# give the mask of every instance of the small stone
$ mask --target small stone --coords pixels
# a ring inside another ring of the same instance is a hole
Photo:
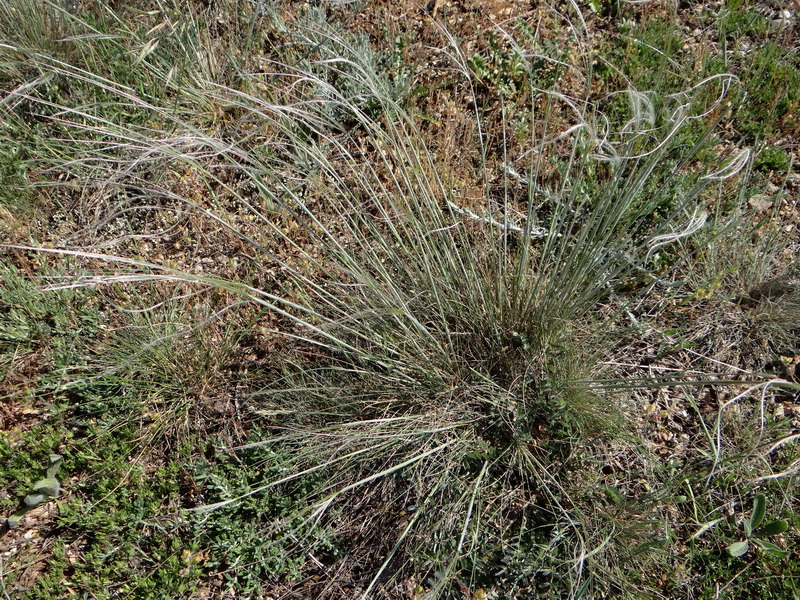
[[[759,194],[752,197],[748,200],[748,205],[754,210],[758,212],[763,212],[767,210],[772,207],[773,203],[772,199],[764,194]]]

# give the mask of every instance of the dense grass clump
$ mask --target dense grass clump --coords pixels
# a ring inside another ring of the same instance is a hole
[[[525,49],[537,40],[529,27],[520,41],[502,30],[490,43],[489,61],[467,57],[452,37],[442,54],[452,79],[474,102],[462,148],[437,139],[414,109],[414,88],[365,39],[346,36],[322,9],[305,8],[291,20],[255,13],[231,27],[251,41],[258,26],[271,55],[256,57],[211,52],[221,41],[203,34],[203,18],[165,9],[163,22],[128,25],[110,12],[80,18],[48,3],[48,26],[11,30],[8,23],[31,5],[17,0],[7,6],[0,55],[13,69],[2,108],[9,116],[5,131],[37,139],[37,126],[59,135],[29,162],[64,201],[94,214],[52,245],[35,247],[44,256],[69,256],[73,270],[48,282],[50,292],[96,286],[113,307],[117,332],[103,340],[106,353],[87,369],[96,379],[149,388],[150,443],[171,439],[176,447],[192,439],[190,419],[216,405],[235,406],[220,419],[244,412],[246,427],[223,453],[205,443],[180,472],[192,494],[174,531],[192,536],[183,559],[158,575],[176,578],[170,589],[197,590],[179,579],[204,568],[222,580],[221,588],[253,594],[316,569],[338,571],[364,597],[489,598],[640,597],[666,589],[683,566],[673,552],[712,528],[717,508],[750,474],[780,485],[796,465],[791,451],[775,459],[764,406],[773,389],[792,389],[791,381],[739,371],[741,389],[714,407],[695,398],[708,385],[717,393],[736,382],[709,369],[713,356],[695,370],[658,366],[696,343],[697,329],[686,325],[688,344],[675,340],[678,321],[722,288],[724,305],[772,306],[746,282],[768,276],[768,266],[728,289],[720,281],[732,271],[720,264],[747,199],[731,193],[728,183],[750,172],[751,154],[745,150],[703,161],[720,107],[737,78],[723,73],[695,79],[678,90],[672,78],[656,91],[627,88],[597,98],[593,76],[585,62]],[[668,388],[694,411],[692,450],[664,461],[651,453],[640,415],[653,413]],[[753,236],[745,242],[768,265],[776,246]],[[476,100],[502,85],[499,110],[483,110]],[[260,338],[261,358],[250,371],[243,345]],[[794,328],[772,319],[788,349]],[[704,531],[690,535],[672,527],[683,518]],[[632,362],[636,345],[647,346],[649,364]],[[754,436],[729,442],[739,428],[750,428]],[[154,535],[157,552],[170,554],[162,536]],[[514,67],[509,78],[488,67]],[[570,80],[579,94],[558,87]]]

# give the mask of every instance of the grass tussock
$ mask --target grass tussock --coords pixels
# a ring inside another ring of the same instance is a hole
[[[744,293],[791,345],[796,286],[781,294],[764,292],[775,245],[769,236],[742,237],[735,228],[746,201],[729,190],[751,172],[752,156],[744,151],[704,161],[720,108],[737,78],[713,73],[666,92],[626,88],[599,96],[586,58],[550,57],[501,29],[490,60],[514,68],[508,79],[480,72],[451,35],[440,55],[457,87],[475,100],[501,81],[500,110],[473,109],[463,153],[435,151],[429,127],[412,109],[411,84],[363,39],[346,36],[323,9],[306,8],[289,19],[255,12],[216,38],[200,17],[162,6],[133,25],[109,9],[81,18],[47,2],[44,18],[14,30],[9,25],[33,5],[14,0],[0,17],[0,59],[9,65],[1,108],[9,117],[3,133],[37,139],[39,126],[54,134],[26,164],[36,166],[40,187],[94,216],[68,235],[35,250],[48,257],[68,257],[76,268],[46,286],[58,294],[88,288],[129,306],[94,369],[101,381],[148,382],[151,435],[190,438],[191,416],[217,414],[195,410],[235,378],[225,366],[246,338],[260,337],[268,350],[236,400],[250,431],[222,457],[208,451],[197,461],[188,521],[192,544],[186,574],[203,566],[247,593],[318,569],[338,572],[361,597],[489,598],[640,597],[665,593],[681,576],[680,546],[695,545],[732,493],[770,482],[785,486],[797,463],[779,423],[769,423],[766,406],[777,390],[795,389],[790,378],[768,379],[754,367],[727,373],[720,354],[704,355],[701,370],[672,367],[699,338],[700,306],[711,297],[734,307]],[[663,400],[669,389],[691,410],[691,446],[682,458],[659,458],[640,415]],[[256,26],[273,42],[271,55],[245,56],[218,46],[252,38]],[[753,273],[738,271],[725,265],[738,242],[754,253]],[[651,365],[668,364],[655,376],[630,356],[640,344],[657,345]],[[672,318],[690,321],[683,344],[666,331]],[[334,576],[316,597],[342,593]],[[710,389],[719,404],[699,400]],[[125,292],[133,282],[145,299]],[[759,340],[778,340],[766,327]]]

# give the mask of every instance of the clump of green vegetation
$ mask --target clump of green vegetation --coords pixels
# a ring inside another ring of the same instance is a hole
[[[770,24],[768,19],[746,0],[730,0],[720,13],[719,37],[724,40],[734,41],[747,37],[764,37],[770,31]]]
[[[784,172],[790,167],[792,161],[790,156],[782,149],[773,147],[767,147],[760,152],[756,160],[755,168],[762,171],[769,172],[769,171]]]
[[[785,48],[775,43],[767,42],[756,51],[748,62],[741,76],[747,95],[741,102],[745,111],[741,123],[742,132],[757,139],[772,139],[781,135],[798,132],[798,122],[796,116],[796,108],[800,99],[800,63],[797,57],[787,52]]]
[[[74,590],[90,591],[98,597],[111,597],[110,583],[132,589],[163,589],[178,593],[190,588],[191,578],[178,577],[178,571],[187,565],[174,565],[170,561],[181,556],[174,546],[182,543],[170,524],[159,526],[155,519],[170,509],[165,499],[176,497],[178,491],[175,477],[176,463],[145,477],[140,465],[129,463],[139,433],[135,427],[118,428],[112,432],[94,420],[85,423],[65,410],[13,440],[3,439],[0,443],[0,455],[9,484],[15,490],[26,490],[31,477],[37,476],[35,467],[41,456],[58,449],[64,455],[60,474],[62,493],[55,501],[58,509],[53,523],[37,521],[30,511],[19,519],[19,528],[24,530],[31,525],[48,528],[55,541],[47,550],[47,570],[28,583],[28,589],[20,589],[15,581],[19,573],[24,573],[37,558],[35,554],[26,555],[24,546],[18,549],[15,563],[6,563],[5,589],[17,590],[19,598],[73,597],[64,595],[65,584]],[[35,536],[29,547],[37,548]]]
[[[275,580],[299,581],[308,556],[299,551],[310,552],[316,557],[331,560],[338,556],[338,541],[334,532],[307,518],[299,508],[303,506],[303,500],[323,481],[317,476],[277,486],[259,495],[253,495],[218,510],[202,510],[191,517],[194,538],[208,558],[204,563],[204,568],[223,573],[225,587],[240,594],[258,594],[266,581]],[[194,463],[192,477],[197,488],[197,505],[221,503],[249,494],[254,487],[281,479],[290,465],[285,456],[266,445],[255,442],[253,446],[228,457],[210,461],[200,458]],[[253,439],[260,441],[269,437],[262,432],[253,432]]]
[[[9,529],[15,528],[26,514],[43,503],[53,499],[57,498],[61,490],[60,483],[56,477],[64,458],[57,454],[51,454],[49,457],[49,462],[45,477],[34,483],[31,489],[31,493],[24,497],[20,507],[17,511],[6,520],[6,527]]]
[[[26,213],[34,203],[34,195],[29,187],[25,178],[25,170],[24,159],[19,145],[13,145],[9,140],[5,140],[0,150],[0,207],[17,212]],[[9,222],[6,226],[12,226]]]

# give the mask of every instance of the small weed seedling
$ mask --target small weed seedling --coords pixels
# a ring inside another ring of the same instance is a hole
[[[34,484],[31,493],[24,498],[19,509],[11,516],[6,520],[6,530],[15,528],[26,513],[41,504],[57,497],[60,491],[60,483],[55,477],[62,464],[63,460],[62,456],[57,454],[51,454],[49,458],[49,466],[45,478],[40,480]]]
[[[785,558],[790,554],[775,544],[761,538],[776,536],[786,531],[789,525],[786,520],[774,520],[763,524],[766,513],[766,498],[764,494],[757,494],[753,503],[753,510],[749,520],[745,519],[743,523],[746,539],[729,545],[726,549],[729,554],[734,557],[741,557],[747,553],[752,542],[766,553],[779,558]]]

